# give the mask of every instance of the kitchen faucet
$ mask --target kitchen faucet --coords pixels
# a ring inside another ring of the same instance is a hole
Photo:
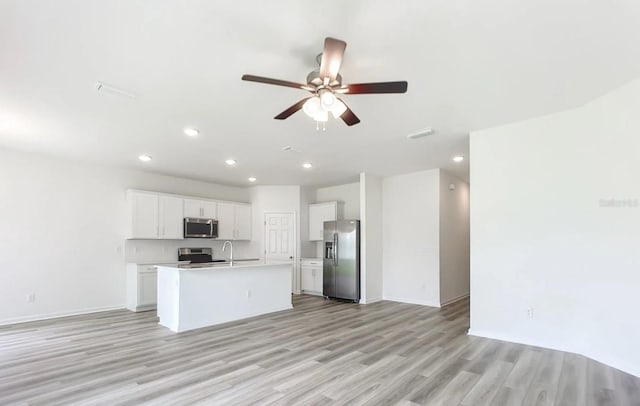
[[[229,259],[231,266],[233,263],[233,247],[232,242],[227,240],[227,241],[224,242],[222,250],[223,252],[226,250],[227,244],[229,245],[230,249],[230,254]]]

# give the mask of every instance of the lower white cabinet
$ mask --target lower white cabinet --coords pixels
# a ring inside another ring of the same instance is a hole
[[[136,312],[156,309],[157,301],[157,271],[155,265],[141,265],[130,262],[127,266],[127,309]]]
[[[323,267],[322,260],[308,259],[301,259],[301,290],[305,293],[316,295],[323,295]]]

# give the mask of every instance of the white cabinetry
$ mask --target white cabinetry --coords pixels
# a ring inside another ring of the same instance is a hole
[[[218,239],[227,240],[251,240],[251,206],[246,204],[226,203],[220,202],[218,205]]]
[[[252,208],[250,204],[227,202],[220,202],[185,196],[138,190],[127,190],[127,198],[129,209],[129,223],[127,233],[127,239],[184,239],[183,223],[184,217],[212,219],[218,220],[218,238],[225,240],[252,240],[252,224],[251,220]]]
[[[165,239],[183,239],[183,199],[175,197],[165,196],[159,196],[159,233],[158,238]]]
[[[338,202],[332,202],[318,203],[309,205],[309,241],[319,241],[323,240],[323,230],[325,221],[334,221],[341,218],[341,209],[342,205]]]
[[[183,205],[183,199],[176,197],[155,194],[147,192],[135,191],[128,191],[127,194],[130,210],[130,223],[129,227],[128,238],[133,239],[183,239],[182,227]]]
[[[130,262],[127,266],[127,309],[137,312],[156,309],[157,301],[157,271],[154,265],[140,265]]]
[[[191,199],[184,199],[184,217],[195,218],[217,219],[217,203],[212,201],[201,200]]]
[[[146,238],[153,239],[158,238],[159,204],[159,199],[157,195],[138,192],[128,192],[128,199],[131,212],[131,220],[129,234],[129,238]]]
[[[236,231],[235,240],[251,240],[252,236],[252,207],[249,205],[239,204],[235,204],[235,227]]]
[[[301,290],[305,293],[316,295],[323,295],[323,264],[321,259],[301,259]]]

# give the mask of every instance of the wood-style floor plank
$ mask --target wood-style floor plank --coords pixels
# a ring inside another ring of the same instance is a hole
[[[391,302],[363,305],[334,302],[311,296],[294,296],[294,309],[223,325],[176,334],[158,325],[155,312],[133,313],[122,310],[33,322],[0,327],[0,405],[7,405],[215,405],[219,404],[294,405],[415,405],[640,405],[640,379],[577,355],[465,335],[469,325],[469,300],[462,300],[441,309]]]

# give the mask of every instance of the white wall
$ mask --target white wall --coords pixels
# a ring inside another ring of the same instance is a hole
[[[471,135],[471,334],[484,336],[577,352],[640,376],[640,325],[638,314],[640,307],[640,158],[640,79],[584,106],[569,111],[502,127],[476,132]],[[529,308],[533,308],[533,319],[526,316]]]
[[[469,271],[470,267],[469,244],[469,185],[465,182],[444,170],[440,170],[439,201],[439,259],[440,265],[440,303],[443,305],[469,295]]]
[[[382,181],[382,207],[383,225],[382,229],[383,241],[382,251],[383,265],[383,283],[384,299],[440,307],[439,214],[439,192],[440,170],[434,169],[395,176],[385,177]]]
[[[129,170],[124,170],[58,160],[38,155],[0,150],[0,258],[2,269],[0,273],[0,323],[5,323],[56,315],[125,306],[125,249],[126,211],[125,189],[133,188],[249,202],[249,190]],[[139,255],[148,255],[149,250],[164,253],[161,241],[156,245],[145,244]],[[27,296],[35,292],[35,303],[27,303]],[[166,254],[175,259],[175,251],[167,250]]]
[[[382,178],[371,174],[361,173],[360,180],[361,246],[361,303],[370,303],[382,300],[383,291],[382,258],[382,248],[383,244],[382,233],[383,214],[382,209]]]
[[[360,182],[353,183],[321,188],[316,189],[315,202],[339,201],[343,202],[343,215],[344,219],[360,219]]]

